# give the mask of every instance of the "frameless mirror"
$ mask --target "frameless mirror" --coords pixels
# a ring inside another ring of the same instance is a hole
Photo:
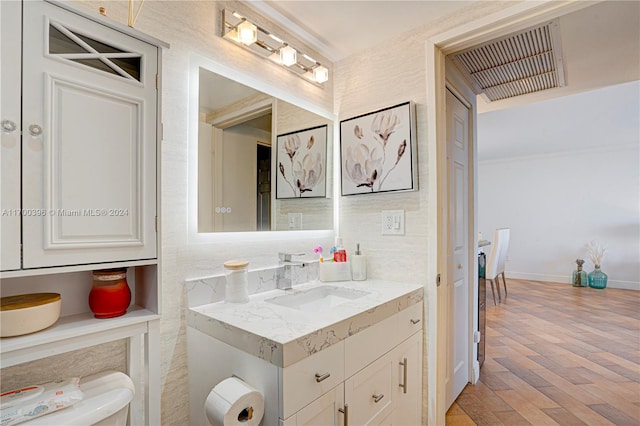
[[[199,233],[218,232],[305,230],[327,230],[333,228],[332,171],[333,133],[331,120],[210,71],[199,67],[199,104],[197,162],[197,229]]]

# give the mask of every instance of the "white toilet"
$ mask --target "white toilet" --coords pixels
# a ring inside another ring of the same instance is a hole
[[[128,407],[135,393],[135,388],[131,378],[121,372],[111,371],[107,371],[82,377],[79,384],[83,394],[83,399],[70,407],[45,415],[24,423],[30,425],[60,425],[71,426],[75,425],[126,426],[127,421]]]

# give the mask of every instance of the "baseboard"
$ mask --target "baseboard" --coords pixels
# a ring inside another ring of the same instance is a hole
[[[505,273],[507,278],[521,279],[535,281],[541,281],[571,284],[571,276],[552,275],[546,274],[540,274],[520,272],[514,272],[510,271]],[[614,280],[608,279],[607,284],[607,288],[613,288],[640,291],[640,282],[626,281]]]

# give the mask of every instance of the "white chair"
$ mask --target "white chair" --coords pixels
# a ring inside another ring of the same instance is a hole
[[[498,302],[502,302],[499,277],[501,274],[504,285],[505,301],[507,297],[507,289],[504,271],[510,237],[510,228],[495,229],[492,247],[491,251],[487,260],[485,278],[490,282],[494,303],[496,305],[496,299],[494,289],[494,280],[497,288]]]

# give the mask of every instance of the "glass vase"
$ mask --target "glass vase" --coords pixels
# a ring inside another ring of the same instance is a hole
[[[607,278],[608,278],[606,274],[600,270],[600,266],[595,264],[595,269],[588,274],[588,283],[589,287],[598,289],[602,289],[606,288],[607,282]]]
[[[572,285],[575,287],[586,287],[588,284],[588,277],[586,271],[584,271],[582,267],[584,260],[580,259],[576,260],[577,265],[577,269],[573,271],[572,280]]]

